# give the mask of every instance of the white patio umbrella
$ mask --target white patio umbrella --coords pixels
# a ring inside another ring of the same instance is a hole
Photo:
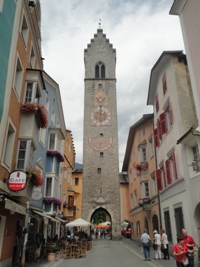
[[[111,222],[110,221],[106,221],[106,222],[99,223],[98,225],[107,226],[107,225],[111,225]]]
[[[84,227],[92,225],[91,223],[81,218],[80,218],[75,220],[71,222],[70,222],[65,225],[67,227],[72,227],[77,226],[78,228],[78,226],[82,227],[86,226]]]

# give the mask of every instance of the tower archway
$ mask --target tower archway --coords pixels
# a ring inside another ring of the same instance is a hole
[[[106,231],[110,236],[111,238],[112,236],[112,219],[110,214],[105,208],[101,207],[98,208],[92,213],[91,218],[90,220],[94,227],[92,230],[92,233],[95,234],[96,228],[95,230],[95,226],[102,223],[106,223],[110,226]]]

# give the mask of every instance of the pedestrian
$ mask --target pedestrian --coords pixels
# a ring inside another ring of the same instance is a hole
[[[196,244],[192,236],[190,236],[187,234],[187,230],[186,229],[182,229],[182,236],[184,241],[184,245],[186,246],[188,250],[186,254],[186,255],[188,259],[189,263],[188,267],[194,267],[194,252],[199,250],[197,249],[195,249]]]
[[[155,257],[157,261],[159,259],[160,260],[162,259],[161,252],[161,235],[157,232],[159,231],[155,230],[153,232],[154,236],[155,246],[156,244],[157,248],[155,251]]]
[[[168,238],[167,234],[166,234],[164,229],[162,229],[161,232],[161,243],[162,241],[161,246],[161,251],[163,252],[164,256],[163,260],[164,259],[168,259],[168,260],[170,259],[169,252],[169,245]]]
[[[188,249],[187,248],[185,244],[184,246],[184,240],[182,236],[179,236],[177,239],[177,243],[174,245],[172,249],[173,253],[173,254],[176,258],[176,263],[177,267],[185,267],[187,264],[187,260],[188,262],[186,255]]]
[[[147,233],[147,231],[148,230],[144,229],[144,232],[141,236],[141,242],[143,247],[143,251],[145,259],[145,261],[147,260],[151,261],[150,256],[150,237]]]

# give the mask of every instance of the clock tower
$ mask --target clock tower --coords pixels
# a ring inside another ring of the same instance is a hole
[[[106,220],[111,222],[113,238],[120,236],[121,229],[120,214],[119,169],[118,140],[117,112],[116,89],[116,77],[115,73],[116,65],[116,51],[113,46],[106,37],[102,29],[98,29],[90,43],[84,51],[85,76],[84,107],[84,124],[83,147],[83,183],[82,216],[85,219],[92,222],[94,214],[102,210],[106,216]]]

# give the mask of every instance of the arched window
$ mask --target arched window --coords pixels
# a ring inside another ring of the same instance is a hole
[[[98,62],[95,67],[95,78],[98,79],[104,79],[105,77],[105,66],[102,62]]]

